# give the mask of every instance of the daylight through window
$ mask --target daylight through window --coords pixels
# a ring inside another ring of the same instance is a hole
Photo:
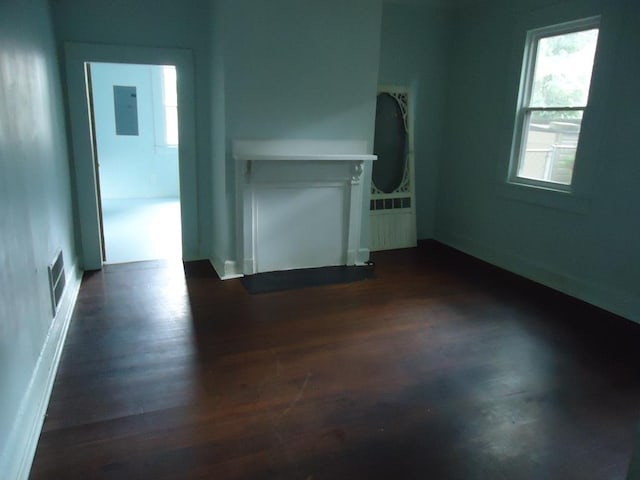
[[[162,66],[163,78],[163,96],[165,115],[165,136],[166,144],[170,146],[174,146],[178,145],[178,110],[177,91],[176,70],[175,66]]]
[[[531,31],[528,36],[520,98],[511,175],[512,181],[537,185],[549,185],[559,189],[565,189],[571,185],[582,120],[588,101],[589,90],[599,30],[597,18]]]

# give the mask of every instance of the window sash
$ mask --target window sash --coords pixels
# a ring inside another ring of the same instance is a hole
[[[586,111],[586,106],[578,106],[576,107],[523,107],[523,111],[527,114],[534,111],[546,112],[549,111],[561,111],[559,112],[568,111]]]
[[[523,117],[521,125],[521,137],[518,161],[512,176],[512,181],[564,191],[570,191],[573,178],[575,156],[579,142],[585,107],[565,107],[559,108],[541,107],[529,108],[523,108]],[[547,131],[536,130],[532,125],[532,115],[537,112],[582,112],[579,121],[568,119],[566,124],[573,124],[577,126],[577,132],[560,128]],[[538,171],[537,175],[533,176],[530,172],[534,162],[529,154],[539,153],[538,167],[542,172]],[[536,132],[540,135],[547,136],[546,140],[538,138],[538,147],[529,148],[529,141]],[[566,173],[566,165],[568,161],[572,162],[570,171]],[[563,162],[565,165],[564,172],[561,172]],[[564,181],[563,177],[568,177],[568,182]],[[566,158],[573,156],[573,161]]]
[[[573,179],[570,184],[559,183],[547,180],[541,180],[524,177],[519,175],[527,145],[527,137],[529,133],[529,124],[531,115],[535,112],[556,111],[561,112],[580,111],[585,112],[588,106],[589,96],[585,105],[580,106],[530,107],[534,80],[534,76],[540,40],[547,38],[597,28],[598,30],[600,17],[590,17],[584,19],[541,28],[529,31],[526,38],[523,68],[520,84],[520,98],[518,102],[519,107],[517,111],[511,160],[509,164],[508,182],[522,184],[568,192],[572,191]],[[579,144],[580,136],[576,144]]]

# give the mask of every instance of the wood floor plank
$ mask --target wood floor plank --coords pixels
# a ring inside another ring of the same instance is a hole
[[[207,263],[151,262],[116,265],[85,275],[30,477],[34,479],[296,479],[412,478],[447,479],[583,479],[624,478],[640,407],[640,326],[505,272],[432,242],[419,248],[375,253],[375,280],[249,296],[238,280],[220,281]]]

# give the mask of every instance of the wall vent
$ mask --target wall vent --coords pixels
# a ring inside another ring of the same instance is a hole
[[[50,288],[52,307],[52,311],[54,318],[58,310],[59,304],[63,294],[65,285],[65,278],[64,263],[62,251],[60,251],[54,258],[51,264],[48,268]]]

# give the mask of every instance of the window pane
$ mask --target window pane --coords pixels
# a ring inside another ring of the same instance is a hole
[[[167,106],[169,107],[165,107],[166,141],[167,145],[178,145],[178,118],[177,107]]]
[[[599,29],[581,31],[542,38],[538,42],[530,105],[532,107],[547,107],[586,106],[587,102]]]
[[[177,106],[177,85],[176,68],[173,66],[163,66],[163,82],[164,104],[168,106]]]
[[[517,175],[524,178],[570,185],[572,177],[576,150],[579,136],[583,111],[534,111],[529,113],[525,126],[525,139],[523,152]]]

